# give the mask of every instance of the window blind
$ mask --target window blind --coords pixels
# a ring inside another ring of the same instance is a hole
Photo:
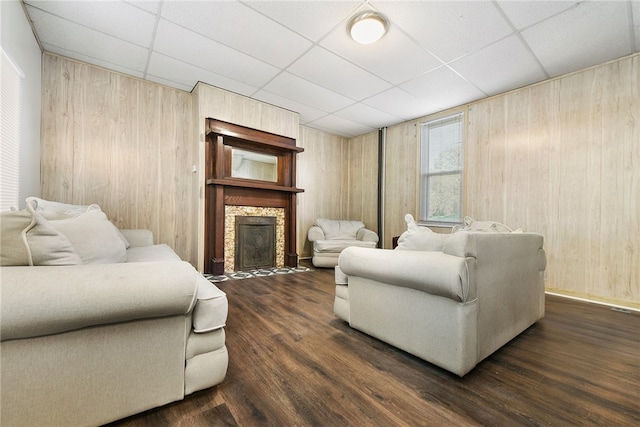
[[[2,49],[1,55],[0,78],[1,91],[0,96],[1,101],[0,132],[0,211],[8,211],[12,207],[19,207],[19,180],[20,146],[21,135],[24,75],[19,68]]]

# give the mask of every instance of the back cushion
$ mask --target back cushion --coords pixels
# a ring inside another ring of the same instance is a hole
[[[325,235],[325,239],[330,240],[336,239],[343,240],[355,240],[358,230],[365,227],[364,223],[360,221],[334,220],[320,218],[316,220],[315,224],[321,228]]]

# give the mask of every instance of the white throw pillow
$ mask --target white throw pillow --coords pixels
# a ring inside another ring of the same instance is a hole
[[[411,214],[405,215],[405,220],[407,224],[407,230],[398,238],[398,245],[396,249],[401,250],[426,251],[441,251],[449,235],[436,233],[427,227],[419,226],[415,221]]]
[[[67,237],[84,264],[122,263],[126,261],[126,248],[125,244],[120,236],[121,234],[100,209],[98,205],[90,205],[84,213],[64,219],[53,220],[49,221],[52,226]]]
[[[66,237],[52,227],[45,218],[35,211],[32,202],[27,202],[27,209],[19,211],[3,212],[0,221],[2,237],[0,241],[0,262],[1,266],[75,265],[83,263],[76,253],[73,246]]]
[[[503,232],[523,232],[522,229],[513,230],[507,226],[498,222],[492,221],[477,221],[472,218],[468,216],[465,216],[462,225],[457,226],[451,231],[453,232],[462,231],[460,230],[469,231],[480,231]]]
[[[48,220],[55,220],[66,219],[80,215],[90,210],[94,211],[96,210],[100,211],[102,210],[99,205],[95,204],[87,205],[76,205],[46,200],[36,197],[29,197],[26,199],[27,204],[31,204],[38,213]],[[130,246],[130,244],[124,235],[116,228],[119,237],[127,250]]]

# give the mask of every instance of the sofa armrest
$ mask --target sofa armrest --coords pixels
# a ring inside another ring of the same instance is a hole
[[[188,314],[195,304],[196,284],[199,274],[188,262],[151,262],[68,266],[2,267],[2,280],[0,310],[0,334],[2,341],[14,339],[41,336],[79,329],[86,327],[142,319]]]
[[[128,241],[131,247],[137,247],[150,246],[154,244],[153,234],[151,230],[143,229],[121,229],[120,231]]]
[[[315,225],[311,227],[310,228],[308,232],[308,240],[312,242],[314,242],[318,240],[323,240],[325,239],[325,235],[322,229],[318,226]]]
[[[373,231],[365,228],[360,228],[362,229],[359,229],[356,236],[357,240],[364,241],[368,241],[376,243],[380,240],[379,239],[378,234]]]
[[[343,273],[349,276],[359,277],[396,286],[409,288],[452,299],[458,302],[466,302],[474,299],[476,294],[473,273],[468,270],[473,269],[474,263],[472,258],[463,258],[434,251],[401,251],[355,247],[349,247],[343,250],[339,258],[338,264]]]

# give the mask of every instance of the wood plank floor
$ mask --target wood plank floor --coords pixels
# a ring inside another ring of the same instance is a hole
[[[615,311],[608,307],[547,295],[545,318],[489,357],[463,378],[454,375],[355,330],[334,316],[332,311],[334,290],[333,269],[318,269],[310,272],[225,282],[219,286],[229,297],[229,314],[226,332],[230,362],[227,377],[221,385],[189,396],[184,400],[116,422],[112,426],[437,426],[442,425],[539,426],[613,426],[640,425],[640,314]]]

